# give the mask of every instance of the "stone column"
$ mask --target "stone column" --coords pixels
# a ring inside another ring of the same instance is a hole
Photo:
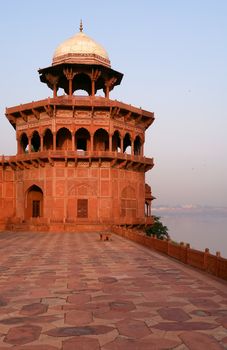
[[[117,80],[117,78],[113,77],[110,79],[105,81],[105,97],[109,99],[109,92],[113,89],[114,85]]]
[[[43,134],[41,134],[40,141],[40,149],[42,153],[43,150]]]
[[[105,90],[105,98],[109,99],[109,87],[110,86],[106,85]]]
[[[20,143],[20,139],[18,136],[17,141],[17,154],[21,154],[22,152],[22,148]]]
[[[95,81],[93,78],[91,81],[91,95],[92,97],[95,96]]]
[[[54,84],[53,89],[53,97],[56,98],[57,96],[57,92],[58,88],[57,84]]]
[[[91,81],[91,96],[94,97],[95,95],[95,83],[101,74],[101,70],[100,72],[97,68],[96,70],[92,69],[92,71],[90,75]]]
[[[134,139],[131,139],[131,155],[134,155]]]
[[[113,135],[109,134],[109,151],[112,152],[112,136]]]
[[[31,153],[32,152],[31,145],[32,147],[31,142],[31,136],[29,136],[28,141],[28,153]]]
[[[120,138],[121,142],[121,146],[120,144],[121,152],[122,154],[124,150],[123,149],[123,143],[124,139],[121,135],[121,140]]]
[[[90,136],[90,152],[93,152],[94,148],[94,136],[93,132]]]
[[[54,132],[53,135],[53,150],[56,151],[56,132]]]
[[[72,151],[75,151],[75,134],[76,133],[72,132]]]
[[[73,87],[72,85],[73,79],[76,74],[77,73],[73,72],[72,68],[70,69],[68,68],[63,70],[64,74],[68,81],[69,85],[69,90],[68,95],[71,96],[72,96],[73,92]]]
[[[143,156],[144,156],[144,142],[143,142],[140,149],[140,155]]]

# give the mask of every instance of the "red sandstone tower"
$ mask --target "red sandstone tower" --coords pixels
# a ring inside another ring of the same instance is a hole
[[[17,145],[17,155],[0,157],[0,197],[1,203],[0,228],[16,230],[84,231],[104,229],[114,225],[143,225],[152,223],[150,209],[152,196],[148,185],[145,186],[145,172],[153,167],[153,159],[144,157],[145,130],[151,125],[154,119],[153,113],[110,99],[110,91],[121,82],[123,74],[112,69],[106,50],[85,34],[81,24],[79,33],[64,42],[56,49],[51,66],[39,70],[40,80],[53,90],[53,97],[5,109],[6,116],[16,131]],[[80,96],[75,93],[79,90],[85,90],[89,96]],[[104,98],[96,95],[101,89],[104,93]],[[64,94],[58,97],[59,89],[63,90]]]

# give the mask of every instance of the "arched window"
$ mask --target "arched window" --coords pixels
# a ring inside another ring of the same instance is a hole
[[[23,133],[21,136],[20,141],[20,145],[23,152],[24,153],[28,153],[29,149],[28,151],[28,145],[29,143],[28,138],[26,134],[27,133]]]
[[[134,154],[137,155],[141,155],[141,147],[142,143],[140,137],[138,136],[137,135],[134,141]]]
[[[95,134],[94,135],[94,150],[97,151],[108,151],[109,149],[109,135],[107,131],[101,128],[101,129],[96,130]]]
[[[90,147],[90,134],[87,129],[83,128],[81,128],[77,130],[75,136],[75,149],[78,151],[88,151],[88,150]]]
[[[53,149],[53,135],[50,129],[46,129],[44,134],[43,141],[43,149],[45,150],[49,150]]]
[[[116,130],[113,135],[112,138],[112,150],[115,152],[121,152],[121,142],[120,135],[119,131]]]
[[[126,133],[123,141],[123,151],[124,153],[131,154],[131,138],[129,133]]]
[[[78,74],[76,74],[73,80],[73,92],[76,92],[76,95],[87,95],[91,95],[91,81],[90,77],[86,74],[82,73]],[[86,94],[84,93],[84,91],[88,93]],[[80,93],[77,92],[81,91],[80,92]]]
[[[58,150],[72,150],[72,139],[71,132],[66,128],[62,128],[58,130],[56,137],[56,145]]]
[[[31,139],[31,150],[32,152],[36,152],[40,151],[40,136],[38,132],[36,131],[34,131]]]
[[[32,218],[42,217],[43,215],[43,192],[41,188],[36,185],[32,185],[27,191],[26,201],[25,212],[25,218],[28,219],[34,217]]]

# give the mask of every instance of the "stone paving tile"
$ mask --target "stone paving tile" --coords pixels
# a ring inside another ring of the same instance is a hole
[[[140,321],[131,319],[124,319],[116,324],[116,326],[120,334],[129,338],[136,339],[138,339],[143,338],[151,333],[150,329],[149,329],[145,323],[145,322]]]
[[[175,349],[178,344],[179,346],[179,341],[175,341],[171,339],[149,338],[148,338],[141,340],[141,339],[136,341],[132,339],[127,339],[118,337],[115,341],[114,341],[103,347],[103,350],[156,350],[160,350]]]
[[[71,295],[67,298],[67,302],[70,303],[74,304],[79,305],[83,304],[83,306],[90,301],[91,301],[91,296],[86,294],[73,294],[75,295]]]
[[[196,349],[203,350],[208,350],[206,349],[213,350],[219,350],[223,349],[223,346],[216,341],[214,337],[198,332],[187,332],[183,333],[179,336],[190,350],[198,350]]]
[[[42,314],[47,312],[48,307],[49,306],[44,304],[38,303],[32,303],[34,304],[24,305],[22,308],[20,312],[20,314],[24,315],[33,316]]]
[[[92,316],[92,312],[79,310],[72,310],[74,311],[69,311],[65,313],[65,324],[73,325],[78,326],[87,325],[91,323],[93,318]]]
[[[173,349],[178,350],[227,349],[227,283],[216,279],[122,238],[114,235],[111,242],[100,242],[97,234],[86,233],[82,234],[64,233],[49,234],[43,233],[0,233],[0,350],[12,348],[16,350],[128,350]]]
[[[157,310],[160,316],[165,320],[176,321],[181,322],[189,320],[191,318],[183,309],[177,308],[164,308]]]
[[[22,326],[14,327],[10,328],[5,338],[4,337],[4,342],[16,345],[20,345],[29,343],[39,338],[42,328],[38,326],[32,325],[24,325]]]
[[[85,338],[80,337],[78,338],[72,338],[63,342],[63,350],[76,350],[74,349],[83,350],[99,350],[100,348],[99,342],[97,339]]]

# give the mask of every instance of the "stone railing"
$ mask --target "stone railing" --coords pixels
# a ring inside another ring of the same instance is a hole
[[[62,150],[50,151],[44,151],[19,154],[11,156],[0,155],[0,162],[8,162],[23,161],[30,160],[38,158],[42,159],[47,157],[54,158],[59,158],[57,157],[66,158],[105,158],[125,160],[144,163],[153,165],[153,158],[148,158],[144,156],[133,155],[119,152],[103,151],[82,151]]]
[[[216,255],[210,254],[209,250],[207,247],[204,252],[190,248],[190,244],[185,244],[182,242],[179,244],[174,243],[169,240],[160,240],[155,237],[150,237],[136,230],[118,226],[114,226],[112,229],[113,232],[119,235],[142,245],[167,255],[183,263],[199,269],[211,274],[222,279],[227,280],[227,259],[220,256],[220,252],[217,252]]]

